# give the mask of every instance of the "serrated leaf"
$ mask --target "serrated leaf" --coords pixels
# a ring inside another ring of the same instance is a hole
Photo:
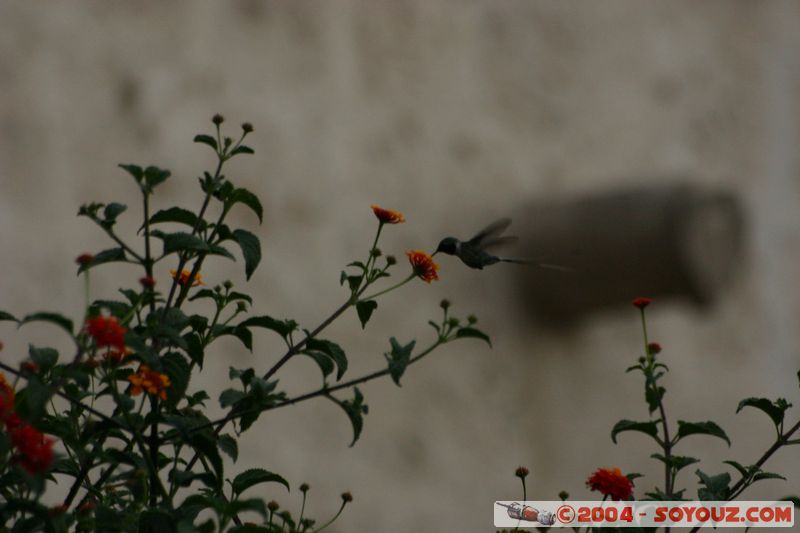
[[[198,220],[196,214],[186,209],[178,207],[172,207],[172,208],[161,210],[152,215],[149,221],[150,224],[169,223],[179,223],[194,227]]]
[[[363,329],[364,329],[371,316],[374,311],[378,306],[377,302],[373,300],[369,300],[363,301],[364,300],[357,302],[356,307],[357,313]]]
[[[784,401],[781,403],[772,401],[766,398],[759,398],[751,397],[742,400],[738,405],[736,412],[739,413],[743,408],[748,406],[753,407],[762,411],[768,415],[776,426],[778,426],[783,422],[786,409],[790,406]]]
[[[611,437],[612,441],[616,444],[617,442],[616,438],[619,433],[627,431],[632,431],[641,432],[657,439],[658,431],[657,425],[655,421],[639,422],[628,420],[621,420],[612,428]]]
[[[218,150],[217,140],[213,137],[205,134],[199,134],[194,137],[193,141],[196,143],[200,143],[205,144],[211,147],[216,151]]]
[[[247,395],[242,391],[234,389],[226,389],[220,394],[219,401],[222,408],[226,408],[231,406],[235,404]]]
[[[660,454],[652,454],[650,457],[654,458],[671,467],[675,469],[676,472],[692,464],[699,462],[700,460],[692,457],[680,456],[671,456],[668,458]]]
[[[363,416],[368,413],[368,406],[363,403],[364,398],[358,387],[354,387],[354,398],[351,400],[339,400],[332,396],[328,396],[331,400],[339,405],[346,413],[351,423],[353,430],[353,439],[349,447],[354,446],[360,436],[363,426]]]
[[[388,367],[391,378],[400,387],[400,379],[404,373],[409,362],[416,341],[412,341],[408,344],[404,346],[400,345],[396,338],[392,337],[390,339],[391,351],[384,354],[388,362]]]
[[[272,330],[277,333],[285,339],[287,338],[290,333],[297,329],[297,323],[293,320],[278,320],[266,315],[262,315],[247,319],[239,324],[240,326],[251,327],[259,327]]]
[[[227,434],[223,434],[218,436],[218,444],[219,448],[231,458],[233,462],[236,462],[238,458],[238,444],[236,440],[231,435]]]
[[[231,191],[225,202],[230,206],[232,206],[237,203],[242,203],[251,209],[257,216],[259,220],[259,224],[263,222],[263,208],[257,196],[248,190],[243,188],[237,188]]]
[[[235,477],[232,483],[232,488],[235,495],[239,495],[249,488],[258,484],[265,483],[279,483],[286,487],[287,491],[290,491],[289,483],[281,476],[272,472],[259,468],[254,468],[246,470]]]
[[[243,256],[245,260],[245,266],[246,278],[248,281],[256,269],[261,259],[261,249],[259,239],[253,234],[245,230],[237,229],[232,234],[234,239],[240,247]]]
[[[689,422],[678,420],[678,427],[677,440],[680,440],[690,435],[697,434],[703,434],[717,437],[725,440],[730,447],[730,440],[722,429],[718,425],[711,421],[701,422]]]
[[[56,325],[67,331],[72,337],[73,333],[73,321],[59,314],[50,312],[38,312],[26,316],[19,322],[19,326],[21,326],[31,322],[40,321],[48,322]]]
[[[340,380],[348,368],[348,361],[345,352],[339,345],[332,341],[313,338],[309,338],[306,344],[305,350],[321,352],[330,357],[337,367],[337,380]]]
[[[488,335],[479,330],[475,328],[467,327],[461,327],[456,332],[456,338],[477,338],[483,340],[488,343],[491,348],[492,345],[491,341]]]
[[[700,479],[703,487],[698,490],[698,499],[702,501],[727,501],[729,494],[729,486],[731,478],[727,472],[714,476],[710,476],[697,469],[696,473]]]

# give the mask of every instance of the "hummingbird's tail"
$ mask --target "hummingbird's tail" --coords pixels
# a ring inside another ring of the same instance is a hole
[[[541,268],[560,271],[565,272],[574,272],[574,269],[553,264],[536,262],[537,261],[519,259],[507,258],[499,258],[500,262],[505,262],[517,264],[537,266]]]

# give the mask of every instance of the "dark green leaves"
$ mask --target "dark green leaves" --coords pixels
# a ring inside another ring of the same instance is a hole
[[[193,139],[195,143],[200,143],[208,145],[216,151],[218,150],[218,145],[216,139],[211,136],[204,134],[198,134]]]
[[[785,399],[780,398],[773,402],[766,398],[757,398],[751,397],[743,400],[739,403],[736,412],[740,412],[745,407],[749,406],[760,410],[767,414],[778,429],[783,423],[785,411],[791,406]]]
[[[347,369],[348,363],[345,353],[338,344],[331,341],[313,338],[309,338],[302,352],[310,356],[315,359],[326,377],[334,368],[323,361],[326,359],[335,364],[338,369],[337,374],[337,380],[341,379]]]
[[[38,365],[44,371],[51,369],[56,363],[58,359],[58,351],[52,348],[37,348],[32,345],[29,345],[29,355],[32,361]]]
[[[219,246],[210,244],[198,236],[183,232],[169,233],[164,233],[154,229],[150,234],[163,240],[163,253],[166,255],[177,252],[183,252],[187,251],[194,252],[201,252],[216,255],[221,255],[233,260],[236,260],[226,249]]]
[[[72,336],[73,334],[73,322],[69,319],[60,314],[48,312],[39,312],[28,315],[18,322],[20,326],[21,326],[31,322],[40,321],[47,322],[58,326],[65,330]]]
[[[168,209],[159,211],[152,215],[149,221],[150,224],[166,223],[170,222],[183,224],[194,227],[198,220],[196,214],[188,210],[178,207],[173,207]]]
[[[104,263],[115,262],[125,262],[127,259],[124,249],[120,247],[107,249],[94,255],[91,261],[79,265],[78,274],[84,271]]]
[[[277,333],[288,342],[288,335],[298,328],[298,324],[293,320],[278,320],[266,315],[262,315],[249,318],[238,325],[248,327],[259,327],[269,329]]]
[[[154,166],[149,166],[143,170],[140,166],[129,164],[119,164],[118,166],[130,174],[145,194],[151,194],[156,186],[163,182],[171,176],[171,172]]]
[[[257,216],[259,220],[259,224],[263,222],[263,208],[257,196],[246,189],[242,188],[234,188],[227,196],[224,200],[226,207],[229,208],[238,203],[242,203],[251,209]]]
[[[697,434],[703,434],[717,437],[725,440],[730,447],[730,441],[726,434],[718,425],[711,421],[703,422],[687,422],[679,420],[678,423],[678,432],[676,442],[690,435]]]
[[[0,311],[0,321],[11,321],[18,322],[18,321],[13,315],[9,313],[4,311]]]
[[[660,454],[652,454],[650,457],[654,458],[669,466],[671,468],[676,472],[692,464],[699,462],[699,459],[683,456],[671,456],[668,458]]]
[[[232,483],[233,494],[236,498],[249,488],[258,484],[275,482],[284,485],[288,491],[290,488],[288,483],[283,477],[279,475],[260,468],[255,468],[246,470],[235,477]]]
[[[730,493],[729,486],[731,479],[730,474],[725,473],[714,476],[710,476],[697,469],[696,473],[700,479],[702,487],[698,491],[698,498],[702,501],[727,501]]]
[[[479,330],[475,328],[469,327],[462,327],[456,331],[456,338],[476,338],[486,341],[491,347],[491,341],[488,335]]]
[[[378,306],[377,302],[374,300],[364,300],[357,302],[356,307],[357,313],[363,329],[366,325],[374,311]],[[351,288],[352,290],[352,283]],[[359,280],[361,279],[357,278]]]
[[[403,375],[408,364],[416,341],[412,341],[403,347],[394,337],[390,338],[391,351],[384,354],[388,362],[389,373],[396,384],[400,387],[400,378]]]
[[[354,445],[360,436],[363,426],[363,416],[368,413],[368,406],[363,403],[364,398],[358,387],[354,387],[354,391],[355,397],[351,400],[339,400],[331,395],[327,397],[339,405],[346,413],[352,425],[354,435],[350,447]]]
[[[247,231],[240,229],[236,229],[232,234],[233,238],[238,244],[245,260],[245,264],[246,278],[249,280],[251,276],[256,269],[261,259],[261,249],[259,239],[253,234]]]
[[[612,441],[616,444],[617,442],[616,438],[619,433],[627,431],[635,431],[644,433],[658,440],[658,429],[655,421],[641,422],[637,422],[629,420],[621,420],[612,428],[611,437]]]

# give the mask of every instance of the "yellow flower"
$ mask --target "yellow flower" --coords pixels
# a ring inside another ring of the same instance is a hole
[[[178,277],[176,269],[171,269],[170,273],[173,279],[177,278],[178,284],[183,285],[188,284],[191,276],[191,271],[187,270],[183,270]],[[199,271],[195,276],[190,285],[193,287],[200,285],[204,285],[202,280],[202,276]]]
[[[171,382],[168,376],[154,371],[145,365],[141,365],[138,371],[134,374],[129,375],[128,378],[132,385],[130,393],[133,397],[140,394],[144,391],[151,395],[158,396],[161,400],[166,400],[166,389],[171,386]]]

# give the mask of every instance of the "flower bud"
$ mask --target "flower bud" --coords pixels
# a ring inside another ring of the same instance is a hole
[[[230,280],[226,280],[223,284],[223,285],[225,288],[225,289],[229,290],[233,288],[233,284]]]
[[[569,493],[566,491],[563,490],[558,493],[558,496],[562,501],[566,501],[569,497]]]
[[[467,318],[468,323],[471,325],[475,324],[478,320],[476,316],[471,314]]]
[[[93,255],[88,253],[84,253],[84,254],[79,255],[75,260],[77,264],[82,265],[86,265],[90,263],[94,260],[94,256]]]
[[[224,117],[220,114],[215,114],[212,118],[212,122],[217,126],[218,126],[224,122]]]
[[[520,478],[523,479],[529,475],[529,471],[526,467],[522,466],[521,466],[517,468],[514,475]]]
[[[153,277],[147,276],[140,278],[139,281],[142,286],[146,288],[152,288],[156,285],[156,281]]]
[[[242,129],[245,134],[248,134],[254,131],[254,129],[251,123],[247,122],[246,122],[241,125]]]
[[[299,488],[299,489],[301,492],[306,493],[309,489],[310,488],[308,484],[306,483],[302,483]]]
[[[353,501],[353,497],[349,491],[342,493],[341,497],[344,503],[348,503]]]
[[[451,306],[451,302],[449,300],[445,299],[442,299],[440,303],[440,307],[445,310],[446,310]]]
[[[267,505],[268,510],[272,513],[273,513],[279,509],[279,505],[275,500],[271,500]]]
[[[387,256],[386,257],[386,261],[389,266],[396,264],[397,260],[396,260],[395,256],[391,255]]]

